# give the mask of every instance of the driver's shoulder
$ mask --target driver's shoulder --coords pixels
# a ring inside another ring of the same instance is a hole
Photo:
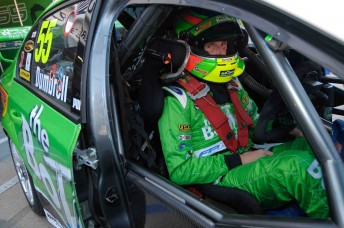
[[[181,88],[175,85],[167,85],[162,87],[165,92],[165,103],[169,101],[174,103],[177,101],[183,109],[186,109],[187,106],[190,101],[190,99],[187,95],[185,91]]]

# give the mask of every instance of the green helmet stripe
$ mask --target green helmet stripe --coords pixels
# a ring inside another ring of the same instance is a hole
[[[212,17],[202,22],[196,26],[195,26],[190,30],[189,31],[192,35],[197,36],[201,33],[212,27],[225,22],[237,22],[236,18],[226,15],[217,15],[219,16]]]
[[[205,20],[208,18],[207,16],[199,14],[193,11],[188,11],[183,13],[177,18],[176,23],[176,33],[177,35],[182,31],[188,30],[196,25],[196,24],[191,23],[184,19],[182,15],[188,15],[192,16]]]

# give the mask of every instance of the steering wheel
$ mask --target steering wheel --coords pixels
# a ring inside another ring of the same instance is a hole
[[[278,91],[275,88],[265,102],[261,110],[256,126],[254,130],[254,142],[260,144],[265,143],[284,142],[289,141],[296,138],[292,135],[288,133],[295,128],[296,124],[292,115],[286,106],[283,100]],[[328,99],[326,95],[320,91],[323,84],[318,81],[320,75],[322,71],[320,66],[311,61],[307,61],[300,66],[294,69],[296,74],[300,80],[307,93],[312,101],[317,100],[324,100]]]
[[[266,143],[283,142],[292,140],[295,136],[290,135],[289,132],[296,127],[292,117],[277,90],[273,90],[273,91],[264,104],[262,108],[256,125],[254,131],[254,142],[260,144]]]

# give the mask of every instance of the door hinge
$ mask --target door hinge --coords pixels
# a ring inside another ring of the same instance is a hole
[[[94,148],[89,148],[81,150],[77,148],[75,148],[74,151],[76,163],[76,165],[75,163],[76,169],[81,169],[82,166],[85,165],[90,167],[95,170],[96,169],[98,168],[98,164],[99,160],[97,158],[96,149]]]

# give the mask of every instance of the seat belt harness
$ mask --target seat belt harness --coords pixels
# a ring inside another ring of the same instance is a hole
[[[188,75],[180,79],[176,82],[186,90],[188,95],[200,109],[204,114],[214,129],[225,145],[227,149],[233,153],[235,153],[239,146],[242,147],[247,146],[248,142],[248,127],[253,125],[253,121],[244,109],[241,104],[239,100],[237,92],[238,88],[238,84],[228,86],[228,91],[234,107],[235,113],[237,117],[238,127],[238,140],[236,139],[235,134],[231,128],[228,121],[228,117],[224,114],[219,106],[215,101],[209,94],[210,90],[208,85],[199,81],[190,75]]]
[[[247,146],[248,142],[249,134],[248,130],[249,128],[254,126],[254,124],[251,118],[244,108],[243,107],[239,99],[237,91],[239,87],[239,85],[233,81],[231,81],[228,85],[228,90],[230,97],[231,100],[234,107],[236,117],[237,121],[238,131],[238,137],[239,147],[243,147]]]

